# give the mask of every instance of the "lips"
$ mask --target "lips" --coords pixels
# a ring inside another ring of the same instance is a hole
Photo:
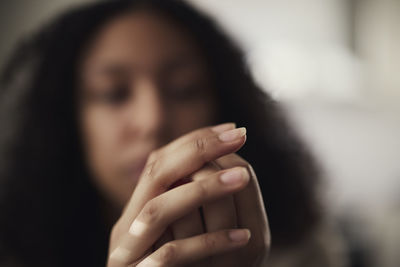
[[[146,164],[148,155],[147,157],[142,157],[137,160],[128,167],[127,174],[129,178],[130,179],[136,181],[138,180]]]

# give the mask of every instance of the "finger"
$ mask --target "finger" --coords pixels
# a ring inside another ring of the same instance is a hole
[[[225,131],[231,130],[236,128],[236,124],[234,123],[225,123],[217,125],[198,129],[184,135],[179,138],[174,142],[172,142],[163,147],[163,148],[160,152],[163,154],[167,154],[184,144],[193,140],[201,138],[206,134],[210,134],[211,135],[217,133],[221,133]]]
[[[166,243],[170,242],[171,241],[175,240],[171,227],[167,227],[167,228],[162,235],[155,243],[153,247],[154,247],[154,250],[156,250]]]
[[[136,267],[137,264],[145,258],[153,253],[154,250],[150,249],[150,248],[145,252],[141,258],[131,263],[127,263],[131,260],[129,260],[130,251],[127,250],[121,247],[117,247],[112,253],[108,259],[107,263],[107,267]]]
[[[245,189],[238,192],[233,195],[235,201],[237,216],[238,227],[242,227],[249,228],[252,233],[256,237],[249,242],[261,242],[258,244],[251,244],[254,246],[259,247],[265,245],[263,242],[267,242],[269,245],[270,239],[270,235],[266,211],[256,175],[251,165],[237,154],[231,153],[233,154],[226,155],[216,160],[216,163],[223,168],[230,168],[233,166],[242,166],[246,168],[250,176],[250,180]]]
[[[147,203],[132,224],[127,234],[122,239],[119,246],[115,250],[122,250],[128,253],[120,260],[126,263],[136,260],[156,241],[171,223],[204,204],[226,195],[239,191],[245,187],[249,178],[247,171],[241,167],[218,172],[208,179],[188,183],[175,188],[158,196]],[[110,257],[117,255],[113,252]]]
[[[202,209],[205,227],[205,232],[212,232],[224,229],[228,229],[237,228],[236,214],[236,210],[234,200],[232,195],[229,195],[220,199],[205,205],[204,204]],[[204,262],[201,266],[233,266],[237,265],[236,258],[235,256],[221,258],[219,257],[211,257]],[[212,173],[222,169],[215,161],[212,161],[193,175],[193,180],[200,180],[205,178]]]
[[[210,203],[203,205],[202,209],[205,227],[206,227],[205,232],[212,232],[224,229],[237,228],[236,216],[236,212],[234,202],[232,194]],[[206,179],[215,173],[222,169],[216,164],[213,162],[211,162],[192,175],[194,181]]]
[[[206,135],[211,129],[204,130],[206,136],[191,141],[182,145],[167,155],[161,156],[157,159],[150,162],[146,166],[123,215],[123,222],[128,223],[132,222],[147,201],[168,190],[171,185],[178,180],[190,175],[190,174],[199,169],[206,163],[227,154],[237,151],[244,143],[246,139],[246,128],[239,128],[221,133],[214,133],[210,135]]]
[[[182,239],[193,236],[201,234],[206,232],[203,226],[204,222],[199,209],[188,214],[183,217],[172,223],[171,228],[173,231],[175,239]],[[207,168],[210,163],[206,163],[205,166],[198,171],[188,179],[185,181],[194,181],[198,173]],[[216,172],[207,172],[207,175],[210,175]]]
[[[169,242],[139,263],[136,267],[153,266],[155,267],[160,266],[178,266],[190,264],[202,259],[236,249],[237,249],[246,245],[250,237],[250,232],[246,229],[237,229],[233,230],[226,230],[210,233],[208,233],[185,239]]]
[[[175,239],[182,239],[204,233],[203,225],[201,216],[199,210],[196,210],[191,212],[183,217],[172,223],[171,228]]]

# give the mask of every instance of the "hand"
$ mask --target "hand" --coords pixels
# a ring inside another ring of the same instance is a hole
[[[239,191],[245,187],[250,180],[249,173],[243,168],[237,167],[230,169],[238,174],[240,179],[234,184],[222,184],[220,177],[228,170],[221,170],[212,174],[208,178],[188,183],[169,190],[172,184],[198,170],[206,163],[215,160],[220,157],[237,151],[245,142],[245,136],[242,129],[233,130],[220,135],[217,130],[221,130],[225,126],[201,129],[184,136],[151,154],[145,169],[134,192],[121,217],[112,229],[108,266],[139,266],[149,262],[151,266],[175,266],[203,260],[214,255],[247,245],[248,234],[247,230],[236,230],[236,236],[239,237],[241,232],[243,239],[234,243],[229,237],[232,230],[223,230],[168,242],[153,252],[153,245],[169,225],[203,205],[212,201]],[[212,251],[205,245],[213,245]]]
[[[221,168],[226,169],[231,168],[234,166],[241,166],[246,168],[250,175],[250,180],[248,185],[242,190],[234,194],[233,198],[235,205],[236,216],[237,220],[236,222],[238,227],[242,228],[246,228],[251,231],[252,237],[247,245],[243,248],[225,255],[224,260],[216,257],[213,266],[265,266],[270,246],[270,233],[264,203],[255,172],[249,163],[236,154],[229,154],[216,160],[216,162]],[[225,263],[227,258],[231,260]]]
[[[270,235],[262,197],[255,174],[248,162],[236,154],[232,153],[207,164],[198,171],[191,175],[191,180],[197,181],[204,179],[221,170],[239,166],[245,167],[251,175],[250,182],[243,190],[202,206],[202,210],[196,210],[175,221],[155,245],[156,250],[166,243],[177,239],[181,239],[201,234],[204,232],[212,232],[225,229],[230,229],[239,227],[248,229],[252,232],[252,237],[247,245],[230,253],[226,253],[209,257],[195,264],[190,264],[191,267],[202,266],[260,266],[266,259],[270,242]],[[208,246],[212,251],[213,242]]]

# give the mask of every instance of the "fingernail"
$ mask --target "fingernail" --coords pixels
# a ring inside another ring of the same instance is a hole
[[[245,127],[241,127],[236,129],[230,130],[224,132],[219,135],[219,139],[224,142],[229,142],[234,141],[246,135],[246,129]]]
[[[147,224],[144,223],[136,219],[135,219],[133,223],[131,225],[129,229],[129,232],[131,235],[138,236],[142,235],[146,230],[147,228]]]
[[[110,254],[110,258],[114,259],[121,262],[125,262],[129,260],[131,253],[130,251],[122,247],[118,247]]]
[[[222,123],[224,124],[220,124],[211,128],[211,130],[217,133],[221,133],[228,130],[235,129],[236,127],[236,123]]]
[[[243,242],[249,240],[251,235],[250,231],[247,229],[239,229],[237,230],[231,230],[228,235],[229,235],[230,240],[234,242]]]
[[[160,266],[160,262],[157,261],[149,257],[146,258],[137,265],[135,266],[138,267],[147,267]]]
[[[235,168],[235,169],[224,172],[220,177],[221,182],[228,185],[233,185],[238,183],[244,180],[247,171],[243,168]]]

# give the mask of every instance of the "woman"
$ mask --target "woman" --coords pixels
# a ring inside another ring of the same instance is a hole
[[[92,4],[68,11],[20,45],[7,64],[1,80],[1,154],[1,235],[0,246],[2,266],[176,266],[262,266],[267,261],[274,266],[330,266],[328,251],[316,241],[322,220],[315,193],[318,171],[312,158],[288,125],[277,104],[255,84],[248,70],[242,53],[211,19],[181,1],[149,0],[125,1],[121,0]],[[270,245],[270,231],[272,238],[270,257],[266,258]]]

